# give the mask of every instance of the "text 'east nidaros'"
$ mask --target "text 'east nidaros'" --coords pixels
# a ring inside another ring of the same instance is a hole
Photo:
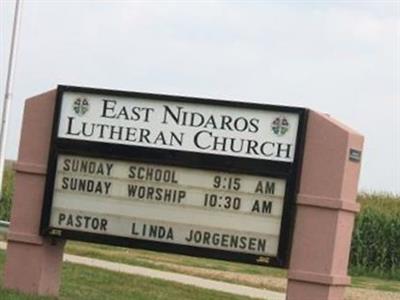
[[[213,152],[265,158],[273,158],[292,159],[294,144],[274,141],[269,138],[268,128],[260,128],[260,120],[254,117],[238,116],[212,112],[218,110],[210,105],[210,112],[202,112],[186,109],[184,104],[162,105],[158,107],[147,107],[123,104],[111,99],[102,99],[100,113],[95,120],[82,119],[75,116],[68,116],[65,135],[107,142],[115,141],[126,144],[132,143],[138,145],[181,150],[197,150],[201,152]],[[261,135],[267,138],[260,141],[259,135],[262,130],[266,133]],[[109,120],[115,120],[121,122],[113,124]],[[108,120],[106,123],[100,120]],[[135,123],[141,125],[135,127]]]

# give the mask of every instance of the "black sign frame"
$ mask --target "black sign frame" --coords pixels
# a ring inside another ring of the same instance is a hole
[[[49,237],[74,240],[164,252],[253,264],[287,268],[289,263],[292,237],[294,228],[295,216],[295,199],[299,187],[301,166],[304,148],[308,110],[300,107],[278,106],[274,105],[189,97],[93,88],[59,85],[57,91],[50,147],[40,229],[40,235]],[[55,228],[49,227],[54,190],[57,162],[59,154],[72,155],[128,161],[194,168],[217,171],[255,175],[286,179],[286,185],[278,251],[277,256],[266,256],[222,250],[124,237]],[[111,96],[134,97],[153,100],[203,104],[273,111],[295,113],[299,114],[299,120],[294,161],[292,163],[210,154],[135,146],[66,139],[57,137],[63,96],[64,92],[73,92]]]

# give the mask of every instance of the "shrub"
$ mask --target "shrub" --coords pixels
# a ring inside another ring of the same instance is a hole
[[[8,221],[10,220],[11,208],[12,199],[14,188],[14,172],[12,168],[6,168],[4,172],[3,183],[2,196],[0,202],[0,220],[4,220]]]

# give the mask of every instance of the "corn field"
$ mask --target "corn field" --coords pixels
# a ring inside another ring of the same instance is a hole
[[[358,196],[358,200],[361,204],[361,210],[356,219],[352,242],[350,260],[350,273],[356,275],[373,275],[386,278],[400,279],[400,198],[389,194],[368,194],[364,193]]]

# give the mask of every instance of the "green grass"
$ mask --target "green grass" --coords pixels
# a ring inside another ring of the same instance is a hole
[[[351,285],[352,287],[377,290],[395,292],[400,292],[400,281],[394,280],[383,279],[366,276],[352,276],[352,281]]]
[[[161,280],[112,272],[94,268],[65,263],[62,272],[62,281],[59,299],[62,300],[109,300],[127,299],[144,300],[180,299],[195,300],[245,300],[250,298],[193,287]],[[0,299],[5,300],[49,300],[53,298],[45,297],[29,296],[18,293],[5,290],[0,283]],[[3,269],[5,255],[3,251],[0,251],[0,269]],[[3,279],[1,274],[0,281]]]
[[[258,275],[267,275],[277,277],[286,277],[286,270],[274,268],[218,260],[192,257],[188,256],[162,253],[144,250],[130,249],[119,247],[68,241],[66,248],[66,252],[73,254],[114,261],[128,264],[155,268],[163,270],[173,270],[171,264],[176,265],[231,272],[235,272]]]
[[[159,253],[145,250],[130,249],[100,245],[72,241],[68,241],[66,248],[66,252],[73,254],[133,265],[147,267],[167,271],[173,271],[201,277],[246,285],[261,288],[267,288],[271,290],[283,291],[283,289],[267,282],[259,280],[250,281],[247,279],[242,279],[240,275],[253,275],[255,279],[262,279],[268,277],[286,278],[286,270],[266,267],[249,265],[202,258],[194,258],[180,255]],[[387,291],[400,292],[400,281],[357,275],[352,275],[352,287]],[[214,271],[216,270],[236,273],[236,276],[225,277],[224,275]]]
[[[71,241],[67,241],[66,252],[72,254],[127,264],[130,265],[146,267],[166,271],[176,272],[204,278],[251,286],[261,288],[282,292],[284,288],[268,281],[266,278],[276,277],[282,279],[286,278],[286,270],[261,266],[251,265],[203,258],[199,258],[173,254],[162,253],[144,250],[122,248]]]

